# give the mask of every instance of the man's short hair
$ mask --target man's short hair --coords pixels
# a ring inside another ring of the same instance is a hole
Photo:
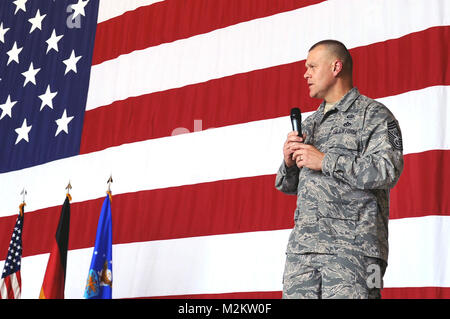
[[[343,43],[336,40],[329,39],[327,40],[323,40],[318,42],[312,46],[309,50],[310,51],[317,47],[321,45],[326,46],[329,51],[334,55],[341,61],[343,65],[343,69],[344,73],[351,75],[353,68],[353,61],[350,53]]]

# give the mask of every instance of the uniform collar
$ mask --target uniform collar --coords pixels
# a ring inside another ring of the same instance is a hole
[[[348,109],[353,103],[360,95],[360,93],[356,86],[354,87],[348,91],[341,100],[336,103],[332,109],[336,109],[345,113]],[[318,111],[322,114],[325,106],[325,101],[323,101],[319,107]]]

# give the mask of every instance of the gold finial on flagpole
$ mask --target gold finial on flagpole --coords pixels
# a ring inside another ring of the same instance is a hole
[[[20,194],[21,196],[22,194],[22,203],[25,204],[25,198],[27,194],[27,192],[25,188],[24,187]]]
[[[111,174],[107,182],[108,186],[107,193],[109,196],[110,200],[112,200],[111,185],[113,183],[112,174]]]
[[[72,188],[70,180],[69,181],[69,182],[65,189],[67,190],[66,196],[69,198],[69,202],[70,200],[71,202],[72,198],[70,194],[70,191]]]
[[[111,192],[111,184],[113,183],[112,174],[111,174],[107,182],[108,186],[108,192]]]
[[[24,208],[25,204],[26,206],[25,199],[25,198],[27,194],[27,192],[25,188],[24,187],[21,193],[20,193],[22,196],[22,202],[19,207],[19,210],[20,216],[23,216]]]

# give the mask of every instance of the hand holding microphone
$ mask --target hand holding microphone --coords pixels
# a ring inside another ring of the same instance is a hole
[[[284,159],[287,167],[295,165],[299,168],[306,167],[310,169],[320,171],[322,168],[322,164],[325,154],[319,151],[315,146],[303,143],[306,138],[306,134],[302,134],[301,123],[301,114],[299,108],[293,108],[291,111],[291,122],[293,131],[288,134],[288,137],[284,147]]]
[[[296,150],[300,149],[299,144],[303,142],[304,138],[301,132],[301,113],[299,108],[292,108],[290,117],[293,131],[288,134],[287,139],[285,143],[283,148],[284,160],[287,167],[292,167],[290,166],[296,165],[296,161],[292,156]]]
[[[283,149],[285,163],[287,167],[291,167],[295,164],[298,168],[307,167],[313,170],[322,170],[322,162],[325,155],[312,145],[304,144],[304,140],[306,139],[306,135],[302,134],[301,121],[301,113],[299,108],[293,108],[290,115],[293,131],[289,133]]]

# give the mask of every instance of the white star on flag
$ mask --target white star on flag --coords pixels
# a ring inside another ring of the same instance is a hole
[[[57,94],[57,92],[51,92],[50,87],[50,85],[48,85],[45,93],[41,95],[38,96],[42,101],[40,109],[41,112],[45,106],[49,106],[52,110],[53,109],[53,105],[52,101],[53,99]]]
[[[10,28],[3,28],[3,21],[0,25],[0,42],[4,43],[4,37],[6,33]]]
[[[40,30],[42,30],[42,20],[45,18],[46,14],[42,15],[40,15],[40,10],[38,9],[34,18],[31,18],[28,20],[32,25],[29,33],[31,34],[37,27]]]
[[[58,52],[59,52],[58,43],[63,36],[63,35],[56,36],[56,32],[54,28],[50,37],[46,42],[48,45],[46,53],[47,53],[52,49]]]
[[[22,51],[23,47],[19,48],[17,46],[17,42],[14,42],[13,46],[11,50],[7,51],[7,55],[9,56],[7,63],[8,66],[10,63],[10,62],[14,61],[19,64],[19,53]]]
[[[17,13],[19,9],[25,12],[26,12],[26,7],[25,5],[28,0],[16,0],[12,3],[15,5],[16,5],[15,13],[13,14],[16,14]]]
[[[0,120],[4,118],[3,117],[7,115],[11,118],[12,118],[11,111],[12,111],[12,107],[18,102],[16,101],[11,101],[11,97],[9,94],[8,96],[5,103],[0,105],[0,109],[2,109],[2,113],[0,117]]]
[[[63,62],[66,66],[65,75],[70,71],[75,71],[73,72],[77,73],[77,67],[76,65],[79,60],[83,56],[75,56],[75,53],[73,49],[69,58],[65,60],[63,60]]]
[[[58,127],[56,131],[55,136],[56,136],[62,131],[64,131],[67,135],[68,133],[68,125],[72,120],[74,118],[73,116],[67,117],[67,113],[66,109],[65,109],[61,118],[56,120],[55,122],[57,123]]]
[[[72,20],[73,20],[79,15],[85,16],[85,6],[88,4],[89,0],[84,1],[82,0],[78,0],[78,2],[77,4],[73,4],[71,7],[74,12],[72,16]]]
[[[35,85],[36,85],[36,81],[35,79],[36,75],[40,70],[40,68],[34,69],[33,62],[31,62],[28,71],[21,73],[25,78],[23,87],[24,85],[24,88],[29,81]]]
[[[27,122],[26,118],[25,118],[21,127],[16,129],[15,130],[15,131],[18,135],[15,143],[16,145],[23,139],[27,142],[29,142],[29,137],[28,135],[33,125],[27,126]]]

